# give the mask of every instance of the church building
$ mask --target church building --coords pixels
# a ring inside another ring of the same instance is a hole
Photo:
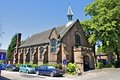
[[[68,20],[66,24],[61,26],[55,27],[51,29],[38,33],[34,35],[33,35],[24,41],[25,42],[21,44],[21,33],[18,33],[17,40],[16,48],[15,48],[14,52],[13,63],[15,64],[19,63],[23,64],[27,63],[31,63],[40,65],[45,64],[59,64],[63,66],[66,65],[62,62],[65,61],[66,61],[67,65],[70,62],[76,63],[79,68],[84,71],[88,69],[92,69],[95,67],[94,64],[95,59],[94,58],[94,54],[92,49],[87,39],[79,21],[80,20],[75,20],[74,22],[73,18],[72,20],[73,14],[71,7],[68,8],[67,16]]]

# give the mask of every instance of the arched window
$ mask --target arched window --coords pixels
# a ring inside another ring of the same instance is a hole
[[[55,39],[51,39],[51,52],[56,52],[57,44],[57,40]]]
[[[34,52],[34,47],[31,47],[30,50],[30,60],[32,60],[32,56]]]
[[[31,52],[33,55],[34,51],[34,47],[31,48]]]
[[[79,32],[76,32],[75,35],[75,44],[76,46],[80,46],[81,44],[80,36]]]
[[[43,51],[44,53],[44,48],[42,47],[39,48],[40,55],[40,59],[42,59]]]

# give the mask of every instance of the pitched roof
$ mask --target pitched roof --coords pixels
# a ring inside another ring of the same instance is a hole
[[[49,30],[39,33],[36,34],[25,40],[25,42],[19,47],[23,47],[35,45],[47,43],[49,42],[49,36],[52,30],[53,29],[49,29]],[[60,36],[61,39],[72,26],[76,21],[73,22],[69,22],[66,24],[62,26],[58,27],[56,27],[56,29],[58,33]]]

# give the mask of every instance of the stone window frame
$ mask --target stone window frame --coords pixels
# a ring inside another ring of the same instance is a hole
[[[35,50],[34,47],[31,47],[30,50],[30,60],[32,60],[32,57]]]
[[[43,46],[42,45],[39,49],[40,59],[42,59],[43,54],[44,50],[45,50]]]
[[[27,48],[24,48],[24,52],[26,55],[27,51]]]
[[[51,48],[50,51],[52,52],[56,52],[57,50],[57,43],[58,43],[57,39],[53,38],[50,40],[50,44]]]
[[[35,50],[34,47],[32,47],[30,48],[31,54],[33,54]]]
[[[81,35],[79,31],[76,31],[75,34],[75,46],[81,46]]]

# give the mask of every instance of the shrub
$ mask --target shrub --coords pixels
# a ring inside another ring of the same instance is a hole
[[[100,69],[102,69],[104,66],[105,65],[101,62],[97,62],[97,67],[95,68]]]
[[[15,64],[17,68],[18,67],[19,68],[21,64],[19,63],[20,64]]]
[[[67,73],[71,74],[75,74],[76,73],[76,69],[77,67],[75,63],[69,63],[67,66]]]
[[[29,64],[33,67],[38,67],[38,65],[36,64]]]
[[[114,67],[114,64],[113,66],[110,62],[109,64],[107,64],[106,63],[105,68],[110,68]]]
[[[33,67],[38,67],[38,65],[37,64],[27,63],[25,63],[32,66]]]
[[[4,60],[0,60],[0,64],[4,63]]]
[[[116,61],[115,63],[115,67],[118,68],[120,67],[120,61]]]

